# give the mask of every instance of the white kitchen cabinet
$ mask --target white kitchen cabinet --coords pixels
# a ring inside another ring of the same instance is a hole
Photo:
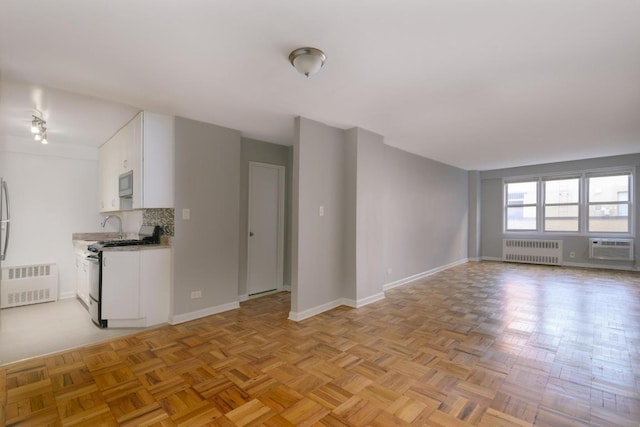
[[[122,148],[122,139],[116,134],[113,138],[99,148],[99,179],[100,201],[99,209],[101,212],[116,211],[120,209],[120,205],[118,187],[118,181],[119,173],[118,166],[120,159]]]
[[[102,318],[108,320],[108,327],[142,327],[155,325],[168,322],[170,300],[171,278],[171,248],[150,248],[138,250],[111,250],[103,252],[102,289]]]
[[[142,125],[142,197],[141,208],[167,208],[174,207],[174,117],[162,115],[144,111]]]
[[[171,251],[168,247],[162,249],[144,250],[140,251],[140,275],[141,297],[141,309],[145,317],[145,325],[150,326],[168,322],[170,299],[171,267]]]
[[[144,111],[137,115],[100,148],[99,155],[100,172],[101,212],[147,208],[166,208],[173,207],[174,121],[173,117],[152,113]],[[133,198],[120,200],[118,192],[118,179],[120,175],[133,170]]]
[[[140,302],[140,251],[105,251],[102,255],[102,292],[101,296],[102,312],[102,318],[107,320],[130,319],[141,319]]]

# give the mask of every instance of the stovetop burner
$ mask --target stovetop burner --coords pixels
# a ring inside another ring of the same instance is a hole
[[[160,226],[147,226],[143,225],[140,230],[139,235],[143,238],[139,239],[118,240],[100,241],[92,245],[88,246],[88,250],[92,252],[100,252],[103,248],[131,246],[144,245],[159,244],[160,230]]]

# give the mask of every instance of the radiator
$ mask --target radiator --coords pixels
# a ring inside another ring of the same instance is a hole
[[[633,239],[623,239],[591,238],[589,243],[590,251],[590,258],[594,259],[613,260],[622,260],[631,261],[634,259],[633,254]]]
[[[1,271],[0,300],[0,308],[6,308],[57,300],[58,296],[58,273],[56,264],[41,264],[37,265],[33,265],[10,267],[3,267]]]
[[[510,262],[555,265],[562,265],[562,240],[522,239],[503,239],[503,261]]]

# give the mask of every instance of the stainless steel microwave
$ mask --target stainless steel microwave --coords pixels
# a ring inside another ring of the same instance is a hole
[[[119,177],[119,197],[126,198],[131,198],[133,195],[133,170],[122,174]]]

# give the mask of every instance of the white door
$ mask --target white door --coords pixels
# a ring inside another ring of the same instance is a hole
[[[247,280],[247,294],[253,295],[281,288],[283,281],[284,210],[284,167],[254,162],[249,163],[249,206]]]

